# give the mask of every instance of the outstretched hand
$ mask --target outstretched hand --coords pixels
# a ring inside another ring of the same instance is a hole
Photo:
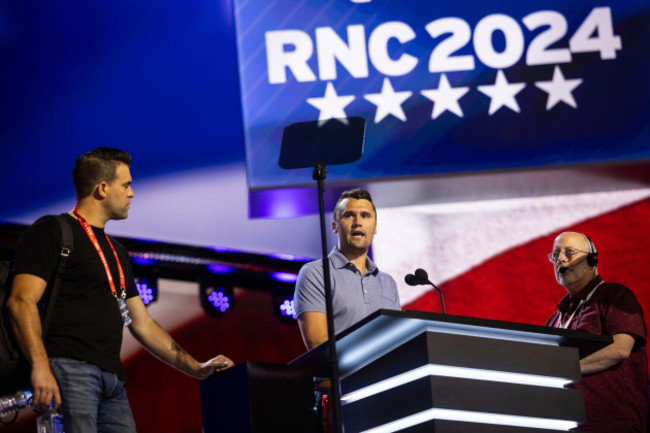
[[[199,374],[199,379],[205,379],[216,372],[222,371],[228,369],[234,365],[233,361],[223,355],[219,355],[201,364],[201,368]]]

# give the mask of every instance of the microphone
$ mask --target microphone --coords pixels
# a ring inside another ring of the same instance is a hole
[[[424,277],[423,277],[421,272],[418,277],[417,273],[418,274],[416,271],[416,275],[412,274],[407,274],[404,279],[407,284],[411,286],[421,285],[428,284],[433,284],[428,281],[428,276],[425,271],[421,270],[423,269],[417,269],[420,271],[424,272]]]
[[[414,274],[407,274],[405,277],[405,281],[408,285],[413,286],[420,284]]]
[[[427,283],[431,285],[434,285],[428,279],[428,275],[426,271],[420,268],[415,271],[415,276],[420,282],[420,284],[423,284]]]
[[[446,310],[444,302],[444,297],[442,291],[432,282],[428,279],[428,275],[426,271],[420,268],[415,271],[415,274],[409,274],[405,276],[405,281],[408,285],[412,286],[430,284],[440,295],[443,314],[446,314]]]
[[[563,274],[567,271],[572,269],[587,259],[587,256],[583,256],[570,266],[562,266],[558,268],[558,272],[561,274]]]

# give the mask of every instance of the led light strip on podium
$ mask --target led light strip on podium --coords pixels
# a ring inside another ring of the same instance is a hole
[[[407,432],[502,433],[567,431],[585,421],[582,391],[566,388],[580,379],[579,359],[611,342],[611,338],[538,326],[420,312],[401,312],[380,310],[337,336],[337,347],[341,377],[343,421],[345,431],[370,433]],[[316,376],[326,376],[326,347],[319,346],[291,363],[312,366]]]

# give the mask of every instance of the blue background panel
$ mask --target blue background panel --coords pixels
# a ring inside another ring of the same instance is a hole
[[[320,110],[306,100],[325,96],[327,86],[332,86],[338,95],[355,98],[344,108],[346,116],[363,116],[368,122],[364,156],[358,163],[328,169],[329,181],[361,180],[535,167],[644,160],[650,157],[648,118],[650,111],[650,81],[646,79],[650,57],[650,2],[644,1],[590,2],[533,1],[529,2],[502,1],[497,4],[479,1],[463,1],[432,4],[428,1],[396,2],[377,0],[360,5],[345,1],[290,1],[235,0],[237,40],[249,185],[252,189],[310,184],[311,169],[284,171],[277,166],[283,128],[291,123],[319,119]],[[453,56],[471,56],[474,60],[473,70],[451,70],[443,74],[452,88],[468,87],[468,92],[458,100],[462,117],[448,110],[432,120],[433,102],[419,92],[439,87],[443,73],[428,70],[431,51],[441,49],[449,33],[434,38],[427,33],[426,26],[435,20],[451,17],[463,19],[472,34],[495,14],[507,15],[524,38],[519,60],[500,67],[494,58],[517,45],[512,35],[499,30],[482,34],[492,35],[490,42],[470,40],[455,51]],[[613,37],[619,37],[622,45],[611,60],[597,52],[572,52],[568,61],[549,61],[544,64],[527,64],[526,53],[547,34],[548,25],[528,30],[523,18],[547,10],[556,11],[568,23],[564,35],[547,48],[569,50],[571,37],[597,8],[610,11],[597,21],[600,27],[587,35],[608,40],[607,25],[613,26]],[[360,38],[348,37],[350,27],[362,26],[367,50],[360,50],[368,66],[368,74],[356,77],[342,62],[337,62],[336,77],[322,76],[318,56],[325,38],[317,39],[318,31],[334,32],[343,43],[353,46]],[[405,54],[417,59],[417,65],[409,72],[390,75],[374,66],[368,47],[375,31],[390,22],[413,29],[413,38],[403,43],[392,37],[385,48],[393,61]],[[500,69],[509,83],[525,83],[525,87],[515,95],[517,110],[504,105],[490,114],[491,99],[478,88],[494,84]],[[401,105],[404,120],[392,114],[375,121],[377,107],[366,96],[380,92],[387,77],[395,92],[412,92]],[[270,83],[269,65],[311,45],[313,51],[305,63],[314,76],[304,73],[296,77],[293,69],[285,66],[286,82]],[[566,80],[582,80],[568,93],[575,106],[566,97],[547,109],[549,94],[535,84],[552,80],[557,66]],[[288,35],[280,56],[268,48],[269,34],[276,38],[280,31],[298,31],[303,37]],[[489,56],[478,45],[490,45],[496,54]]]

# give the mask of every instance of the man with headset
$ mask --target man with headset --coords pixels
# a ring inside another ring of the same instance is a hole
[[[573,387],[583,390],[587,422],[576,431],[599,432],[646,432],[648,395],[648,368],[646,350],[646,326],[641,306],[631,290],[620,284],[604,282],[597,270],[598,253],[591,239],[584,234],[573,232],[565,232],[556,237],[552,252],[547,255],[553,264],[557,282],[566,289],[567,293],[558,304],[558,310],[551,316],[546,325],[613,337],[613,343],[580,360],[582,380]]]

